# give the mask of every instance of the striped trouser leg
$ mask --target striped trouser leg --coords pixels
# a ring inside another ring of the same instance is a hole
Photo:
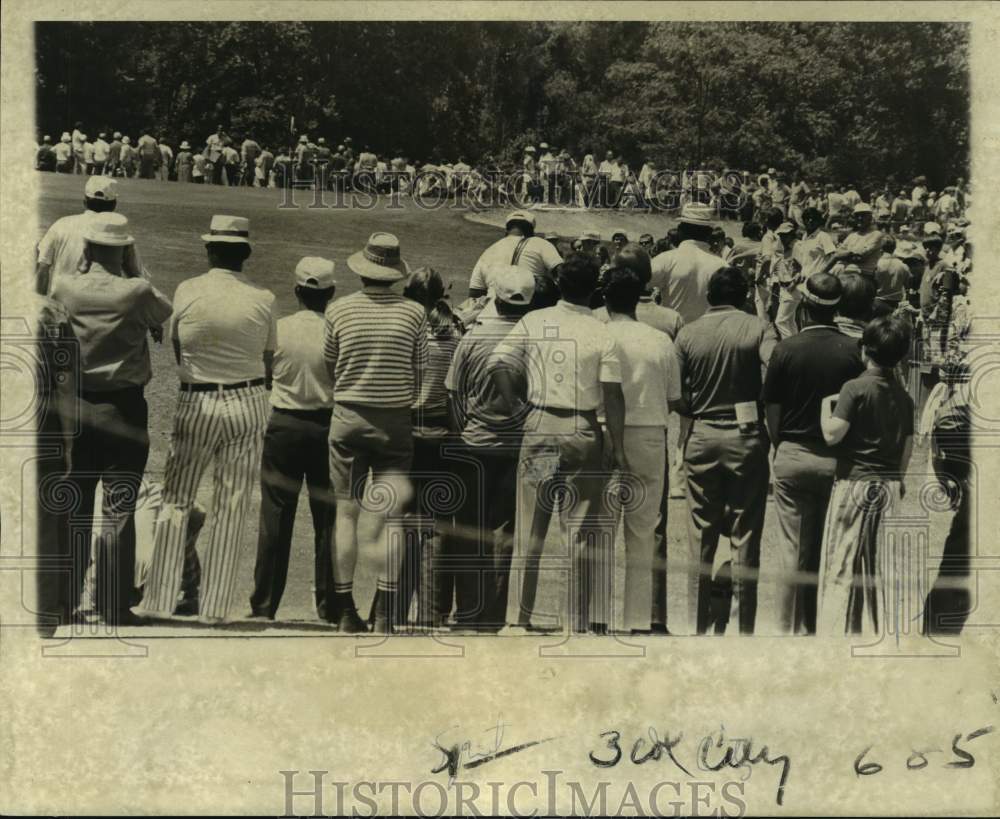
[[[170,615],[173,611],[181,584],[187,522],[201,478],[212,458],[221,429],[214,407],[217,397],[215,393],[189,393],[181,392],[162,490],[163,502],[155,527],[153,552],[145,585],[142,609],[150,613]]]
[[[885,604],[885,598],[878,550],[879,528],[884,515],[899,503],[899,482],[876,479],[862,480],[838,480],[834,484],[828,508],[822,548],[818,595],[817,635],[835,636],[847,633],[874,633]]]
[[[269,404],[267,392],[262,386],[224,392],[220,409],[221,435],[216,451],[213,481],[212,530],[203,554],[203,577],[200,614],[205,617],[225,618],[233,594],[249,503],[258,480],[264,433],[268,422]]]

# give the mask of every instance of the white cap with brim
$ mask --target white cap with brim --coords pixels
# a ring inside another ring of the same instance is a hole
[[[401,258],[399,240],[391,233],[377,232],[370,236],[364,249],[350,256],[347,261],[348,267],[359,276],[372,280],[392,282],[400,280],[409,274],[409,265]]]
[[[940,234],[943,232],[940,224],[936,222],[926,222],[923,227],[923,235]]]
[[[854,206],[852,213],[856,215],[858,214],[869,213],[869,214],[873,213],[873,208],[868,204],[863,202]]]
[[[527,223],[534,229],[536,222],[534,215],[526,211],[514,211],[508,215],[505,221],[505,226],[509,226],[511,222],[522,221]]]
[[[579,241],[584,242],[592,242],[599,243],[601,239],[599,232],[595,230],[586,230],[579,237]]]
[[[202,240],[208,243],[236,243],[249,244],[249,220],[243,217],[224,215],[213,215],[210,226],[210,232],[201,236]]]
[[[88,177],[85,187],[84,194],[86,198],[91,199],[107,201],[117,201],[117,182],[113,178],[99,175]]]
[[[679,221],[685,223],[693,225],[710,226],[714,224],[715,211],[711,206],[698,203],[687,203],[682,208]]]
[[[297,285],[304,288],[320,290],[328,289],[337,285],[334,277],[335,267],[334,261],[318,257],[304,257],[297,264],[295,270],[295,280]]]
[[[124,215],[113,212],[94,213],[94,215],[87,221],[83,236],[87,242],[104,246],[120,247],[134,244],[134,238],[128,232],[128,220]]]
[[[780,224],[778,228],[775,230],[775,234],[779,235],[786,234],[793,234],[797,231],[795,225],[790,222],[785,222]]]
[[[490,274],[490,284],[495,298],[508,304],[526,306],[530,304],[535,290],[535,279],[530,270],[514,265],[505,265],[492,268]]]

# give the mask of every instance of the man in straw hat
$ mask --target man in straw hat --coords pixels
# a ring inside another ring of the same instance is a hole
[[[652,285],[660,290],[665,305],[677,311],[687,324],[702,316],[709,307],[706,296],[708,281],[713,273],[725,265],[724,260],[709,251],[714,223],[714,211],[710,206],[697,203],[688,203],[682,209],[678,226],[680,242],[677,248],[658,255],[652,261]]]
[[[107,211],[88,219],[83,231],[84,261],[78,276],[58,278],[52,297],[66,308],[74,334],[80,345],[81,391],[79,398],[80,434],[73,440],[69,478],[80,504],[71,516],[84,522],[83,532],[67,533],[67,551],[71,550],[75,564],[65,612],[70,615],[79,603],[89,553],[96,487],[99,480],[103,489],[102,528],[97,539],[96,573],[98,613],[111,625],[135,624],[137,619],[129,610],[133,603],[135,556],[135,505],[149,450],[148,411],[143,392],[152,375],[146,334],[171,316],[171,302],[145,279],[129,275],[124,265],[125,249],[134,243],[125,216]],[[85,552],[70,546],[78,537],[87,546]]]
[[[271,396],[272,412],[265,437],[261,463],[261,510],[253,593],[250,599],[252,616],[274,619],[285,588],[295,518],[302,481],[306,481],[313,524],[315,552],[315,601],[319,618],[331,620],[333,584],[331,554],[335,507],[329,479],[328,439],[333,400],[333,386],[323,356],[324,313],[335,292],[334,261],[316,257],[304,257],[294,269],[294,291],[300,310],[278,321]]]
[[[485,295],[489,289],[488,271],[493,267],[514,265],[525,268],[534,275],[547,275],[563,260],[553,244],[535,235],[535,216],[528,211],[518,210],[509,214],[505,223],[506,235],[483,252],[474,267],[469,284],[469,295],[474,298]]]
[[[267,418],[272,359],[276,344],[275,295],[252,282],[242,270],[251,255],[248,218],[218,214],[212,217],[209,233],[203,235],[210,271],[181,282],[175,292],[170,332],[180,377],[180,394],[163,486],[163,508],[157,521],[155,543],[142,606],[146,612],[168,617],[174,610],[181,584],[187,523],[203,473],[214,461],[212,524],[202,558],[203,572],[199,614],[204,622],[218,622],[226,617],[234,590],[238,561],[252,491],[257,479]]]
[[[834,478],[836,454],[824,441],[820,421],[821,401],[828,395],[838,393],[845,382],[858,376],[864,369],[856,342],[838,330],[834,320],[841,298],[841,280],[829,273],[819,271],[800,285],[799,334],[781,340],[770,357],[763,389],[767,429],[775,451],[773,462],[774,507],[778,522],[778,540],[767,544],[762,559],[764,583],[770,579],[778,591],[775,609],[769,612],[762,631],[785,635],[816,632],[816,585],[803,579],[818,572],[824,521]]]
[[[361,278],[363,289],[335,302],[326,313],[324,356],[334,387],[334,407],[330,427],[330,477],[337,504],[336,537],[334,551],[334,604],[340,631],[347,633],[363,632],[367,628],[358,615],[353,595],[353,582],[358,553],[358,520],[364,498],[367,509],[375,505],[382,521],[404,509],[412,492],[408,476],[413,456],[411,408],[418,393],[419,380],[428,360],[427,320],[423,306],[393,291],[392,285],[406,277],[410,269],[403,259],[398,239],[390,233],[372,233],[364,249],[348,257],[348,267]],[[372,543],[380,548],[373,628],[379,633],[392,633],[401,553],[375,532]],[[370,474],[373,485],[365,498]]]
[[[686,326],[705,314],[709,306],[707,297],[708,283],[714,273],[725,266],[725,262],[710,251],[715,212],[710,206],[698,203],[687,203],[682,207],[678,231],[679,245],[674,249],[660,254],[652,259],[651,286],[659,290],[663,304],[677,312]],[[669,495],[675,498],[683,497],[683,446],[687,425],[682,419],[676,447],[670,458]]]

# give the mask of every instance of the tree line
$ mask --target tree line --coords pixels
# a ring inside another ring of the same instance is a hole
[[[347,135],[383,154],[402,153],[423,163],[449,159],[517,161],[524,146],[546,140],[579,156],[613,150],[632,162],[652,157],[661,168],[714,167],[801,169],[808,178],[901,180],[923,173],[938,188],[969,172],[969,26],[943,23],[353,22],[171,22],[85,23],[36,23],[37,130],[56,138],[79,120],[88,134],[114,129],[136,137],[144,128],[175,143],[188,138],[197,148],[219,122],[236,137],[251,135],[277,149],[303,133],[335,143]]]

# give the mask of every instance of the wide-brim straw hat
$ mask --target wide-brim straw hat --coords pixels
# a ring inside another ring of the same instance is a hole
[[[398,239],[395,235],[378,231],[370,236],[364,249],[351,255],[347,260],[348,267],[359,276],[372,280],[392,282],[401,280],[409,274],[409,266],[402,258]]]

